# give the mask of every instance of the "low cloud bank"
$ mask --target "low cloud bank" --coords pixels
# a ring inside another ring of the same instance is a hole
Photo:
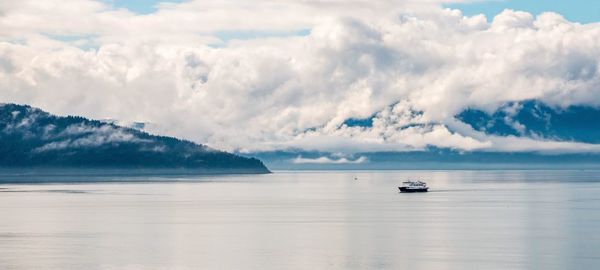
[[[336,158],[338,159],[328,157],[310,158],[304,158],[300,156],[299,156],[291,161],[293,162],[291,163],[298,164],[362,164],[368,162],[368,160],[366,157],[362,156],[354,160],[346,158]]]

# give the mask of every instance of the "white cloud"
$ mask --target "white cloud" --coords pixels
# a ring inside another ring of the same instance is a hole
[[[13,1],[3,1],[0,5],[0,36],[8,36],[21,39],[25,35],[41,33],[59,35],[98,35],[100,40],[107,41],[129,42],[142,40],[146,42],[159,40],[163,42],[177,38],[178,43],[185,41],[192,42],[194,35],[208,35],[214,31],[274,30],[307,29],[332,17],[349,16],[367,16],[373,18],[380,17],[383,11],[395,10],[410,5],[428,6],[441,1],[437,0],[382,0],[378,1],[358,0],[301,0],[255,0],[251,1],[239,0],[205,0],[185,1],[181,3],[161,3],[154,14],[140,15],[125,9],[115,9],[105,2],[90,0],[46,0],[42,2],[35,0],[22,0],[17,2]]]
[[[65,138],[64,140],[54,141],[37,148],[34,151],[40,152],[65,149],[70,148],[80,148],[93,147],[115,143],[143,143],[151,141],[139,138],[125,130],[108,125],[104,125],[97,127],[80,124],[74,124],[67,127],[59,133],[48,137],[57,138]],[[164,151],[164,149],[161,150],[161,146],[155,146],[152,151]],[[49,127],[47,125],[44,129],[48,128],[53,129],[53,126]],[[76,139],[70,139],[74,137]]]
[[[186,138],[226,150],[265,150],[291,147],[348,152],[420,149],[429,145],[466,150],[512,151],[522,149],[596,151],[596,146],[517,138],[499,138],[482,134],[456,124],[453,116],[466,107],[476,107],[491,111],[506,101],[539,99],[556,106],[579,104],[600,106],[600,25],[571,23],[553,12],[534,17],[525,12],[505,11],[489,22],[484,16],[464,17],[458,10],[446,10],[433,6],[436,1],[428,1],[428,5],[415,5],[415,1],[378,1],[375,6],[366,1],[252,1],[192,1],[179,4],[163,4],[155,14],[139,15],[94,1],[74,0],[55,2],[25,1],[0,3],[0,102],[27,103],[60,114],[75,114],[101,119],[117,119],[124,122],[150,122],[152,132]],[[222,31],[267,31],[295,31],[301,29],[311,29],[308,36],[282,36],[220,43],[214,32]],[[375,115],[372,128],[348,127],[340,125],[348,118],[367,118]],[[75,41],[56,38],[65,35],[76,36]]]
[[[354,160],[343,158],[333,159],[328,157],[310,158],[304,158],[300,156],[298,156],[292,160],[292,163],[297,164],[361,164],[369,161],[366,157],[362,156]]]

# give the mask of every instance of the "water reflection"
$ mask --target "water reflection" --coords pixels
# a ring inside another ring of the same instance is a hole
[[[581,171],[387,171],[383,172],[285,172],[260,176],[183,177],[151,178],[135,177],[134,182],[126,176],[109,176],[120,183],[10,184],[0,186],[0,269],[368,269],[591,269],[599,266],[600,184],[596,178],[597,172]],[[406,178],[425,178],[433,191],[425,194],[399,194],[396,187]]]

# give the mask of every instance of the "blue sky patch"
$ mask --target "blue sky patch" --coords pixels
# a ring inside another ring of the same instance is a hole
[[[549,11],[559,13],[569,20],[584,23],[600,22],[600,1],[580,0],[499,0],[495,1],[481,1],[470,3],[451,4],[443,5],[446,7],[460,9],[466,15],[470,16],[484,13],[490,21],[494,17],[505,9],[510,9],[526,11],[536,15]]]
[[[90,34],[80,35],[62,35],[50,34],[46,34],[46,36],[52,39],[64,42],[69,43],[83,50],[89,50],[93,49],[97,50],[99,47],[99,45],[93,41],[96,37],[97,39],[97,35]]]
[[[124,8],[136,13],[141,14],[147,14],[155,12],[159,3],[163,3],[167,2],[172,3],[180,3],[185,1],[183,0],[101,0],[104,2],[111,5],[116,8]]]

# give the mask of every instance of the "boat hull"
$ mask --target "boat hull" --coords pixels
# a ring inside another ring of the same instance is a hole
[[[428,192],[428,188],[413,188],[399,187],[400,192],[407,193],[427,192]]]

